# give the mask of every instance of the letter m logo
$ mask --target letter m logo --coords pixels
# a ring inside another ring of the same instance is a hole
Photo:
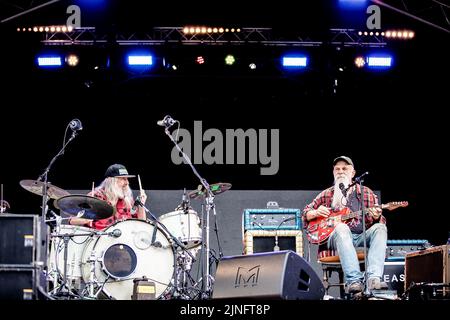
[[[257,285],[260,271],[260,264],[249,269],[241,267],[238,267],[235,280],[235,288],[239,287],[242,285],[246,288],[250,283],[253,287]]]

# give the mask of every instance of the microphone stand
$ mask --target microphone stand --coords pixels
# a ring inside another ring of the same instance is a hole
[[[39,176],[38,181],[43,182],[42,191],[41,217],[41,221],[39,225],[36,239],[37,244],[37,252],[36,256],[37,260],[36,265],[38,268],[45,267],[47,259],[48,241],[48,232],[46,222],[46,216],[48,208],[47,201],[48,203],[48,174],[52,166],[58,157],[64,154],[65,149],[70,142],[75,138],[77,134],[76,131],[73,131],[72,135],[68,141],[64,143],[61,149],[53,158],[42,174]],[[42,289],[40,281],[36,281],[37,283],[37,289],[42,292],[43,291],[47,291]],[[41,244],[45,245],[45,252],[41,252]],[[42,234],[43,230],[41,229],[45,229],[45,240]],[[39,277],[40,272],[36,272],[38,275],[35,277]]]
[[[364,264],[365,270],[364,277],[365,289],[364,293],[368,298],[371,294],[371,293],[368,288],[367,266],[368,255],[367,254],[367,245],[366,224],[366,210],[364,202],[364,188],[363,184],[364,180],[363,177],[369,172],[365,172],[360,176],[356,178],[355,179],[355,183],[353,184],[359,185],[361,193],[360,203],[361,205],[362,219],[363,235],[364,257]]]
[[[200,176],[198,172],[195,168],[190,159],[183,151],[170,133],[169,129],[171,125],[165,125],[165,132],[166,134],[174,144],[177,149],[182,155],[186,162],[191,168],[193,172],[197,177],[204,188],[207,194],[205,198],[206,206],[206,223],[204,224],[205,232],[204,236],[205,236],[204,246],[205,250],[204,259],[204,271],[202,287],[203,295],[204,298],[210,298],[212,294],[212,276],[210,275],[209,256],[210,258],[209,237],[209,216],[212,209],[215,215],[214,195],[211,190],[210,186],[206,180]]]

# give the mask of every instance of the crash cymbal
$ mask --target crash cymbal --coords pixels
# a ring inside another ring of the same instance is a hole
[[[228,183],[216,183],[210,185],[210,188],[214,195],[222,193],[228,190],[232,187],[232,184]],[[202,184],[197,189],[192,191],[188,194],[191,199],[196,199],[201,198],[207,196],[206,191]]]
[[[44,182],[39,181],[35,180],[20,180],[20,185],[26,190],[38,195],[43,196],[43,188]],[[47,193],[48,197],[54,199],[58,199],[65,196],[70,195],[70,193],[65,190],[62,189],[51,184],[52,183],[47,183]]]
[[[69,195],[60,198],[55,201],[55,206],[59,209],[70,215],[75,216],[82,218],[96,220],[104,219],[112,216],[114,210],[112,206],[105,201],[93,197],[82,195]]]

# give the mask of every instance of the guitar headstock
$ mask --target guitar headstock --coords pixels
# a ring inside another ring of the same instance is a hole
[[[392,210],[396,209],[400,207],[407,207],[409,205],[408,201],[401,201],[399,202],[390,202],[385,205],[382,206],[383,209]]]

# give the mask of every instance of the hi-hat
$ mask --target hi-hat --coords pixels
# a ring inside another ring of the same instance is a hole
[[[98,220],[107,218],[113,215],[114,210],[112,206],[105,201],[101,200],[97,198],[83,195],[70,195],[59,198],[55,202],[55,206],[59,209],[70,215],[75,216],[86,219]]]
[[[20,185],[26,190],[38,195],[43,196],[44,188],[43,189],[44,182],[35,180],[21,180]],[[71,194],[67,191],[55,186],[50,183],[47,183],[47,193],[48,197],[54,199],[58,199],[65,196],[69,195]]]
[[[215,184],[211,184],[210,187],[211,190],[214,195],[222,193],[228,190],[232,187],[232,183],[217,183]],[[206,190],[201,184],[197,189],[192,191],[188,194],[191,199],[196,199],[208,196]]]

